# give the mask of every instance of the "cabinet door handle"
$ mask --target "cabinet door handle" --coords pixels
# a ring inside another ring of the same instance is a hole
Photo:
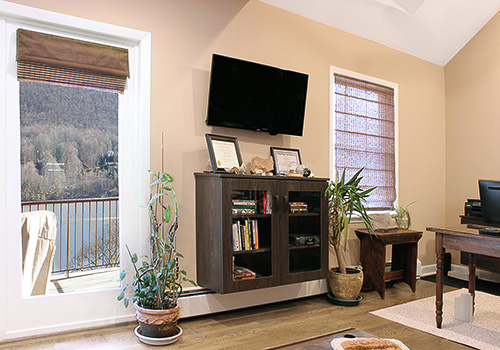
[[[275,197],[275,208],[272,208],[277,212],[279,212],[279,197],[277,194]]]
[[[284,204],[283,210],[284,212],[288,212],[289,202],[288,197],[286,194],[284,197],[284,202],[283,206]]]

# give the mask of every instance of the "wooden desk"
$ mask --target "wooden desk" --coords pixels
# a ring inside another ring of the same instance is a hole
[[[444,268],[444,257],[446,249],[458,250],[469,254],[469,292],[474,297],[475,291],[476,254],[480,254],[495,257],[500,257],[500,236],[479,234],[477,229],[473,229],[466,225],[453,226],[438,228],[428,227],[427,231],[435,232],[435,249],[437,260],[436,287],[436,324],[439,329],[442,325],[443,288]]]
[[[476,255],[476,268],[486,269],[486,270],[498,273],[500,273],[500,259],[492,257],[481,255]],[[500,229],[500,224],[496,223],[486,223],[483,219],[479,217],[460,215],[460,224],[478,225],[482,226],[499,227]],[[460,263],[465,265],[469,265],[468,253],[461,252],[460,257]]]
[[[397,229],[386,231],[377,231],[376,236],[370,235],[366,229],[360,229],[355,232],[361,243],[360,258],[363,269],[364,277],[363,288],[374,288],[383,300],[385,296],[385,284],[390,281],[401,280],[405,281],[415,293],[416,285],[417,244],[422,236],[422,231]],[[386,245],[392,245],[392,256],[391,271],[385,272],[386,262]]]

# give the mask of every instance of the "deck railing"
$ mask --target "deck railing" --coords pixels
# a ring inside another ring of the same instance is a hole
[[[56,240],[56,249],[52,273],[65,272],[68,276],[70,271],[78,271],[109,267],[119,266],[119,223],[118,219],[119,205],[118,197],[110,197],[108,198],[76,199],[54,200],[22,202],[22,211],[26,212],[38,210],[49,210],[56,214],[58,221],[58,228]]]

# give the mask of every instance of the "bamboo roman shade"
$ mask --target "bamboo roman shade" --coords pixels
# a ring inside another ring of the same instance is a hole
[[[365,189],[370,187],[377,186],[367,199],[366,207],[370,209],[388,209],[394,202],[396,198],[395,181],[395,121],[394,90],[391,88],[344,76],[335,74],[335,166],[340,175],[345,168],[347,176],[351,177],[357,170],[364,167],[365,169],[362,173],[363,179],[360,185]]]
[[[84,41],[21,29],[17,29],[17,50],[18,80],[24,80],[94,88],[115,91],[123,93],[126,85],[126,81],[129,76],[128,50],[121,48]]]

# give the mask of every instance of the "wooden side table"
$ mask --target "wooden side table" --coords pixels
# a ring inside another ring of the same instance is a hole
[[[363,288],[372,288],[377,291],[383,300],[385,296],[385,286],[386,282],[398,280],[402,280],[408,284],[413,292],[415,292],[416,284],[417,244],[423,234],[421,231],[398,229],[374,232],[377,235],[370,235],[366,229],[360,229],[355,232],[361,243],[360,258],[364,274]],[[385,272],[386,260],[386,245],[392,245],[392,258],[391,271]]]

